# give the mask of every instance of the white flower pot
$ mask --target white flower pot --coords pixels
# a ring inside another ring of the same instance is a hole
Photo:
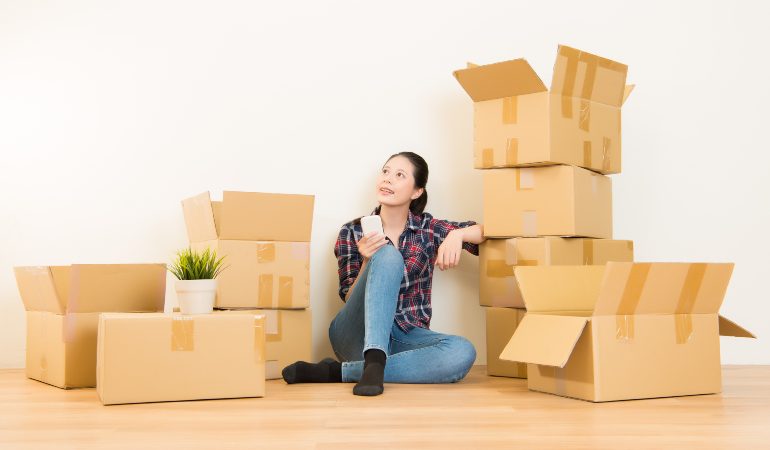
[[[213,279],[203,279],[201,280],[177,280],[175,286],[180,310],[182,314],[208,314],[213,312],[215,301],[217,286],[217,280]]]

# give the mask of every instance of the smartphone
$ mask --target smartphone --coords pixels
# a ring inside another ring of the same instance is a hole
[[[364,235],[365,236],[374,231],[384,235],[383,227],[381,219],[379,215],[372,215],[370,216],[365,216],[361,218],[361,223]]]

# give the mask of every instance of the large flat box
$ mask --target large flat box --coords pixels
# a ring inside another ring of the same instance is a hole
[[[625,85],[628,70],[626,65],[566,46],[558,46],[550,92],[526,60],[519,59],[481,66],[470,64],[468,68],[456,71],[454,75],[474,102],[474,167],[479,169],[559,164],[576,165],[605,174],[619,173],[621,169],[621,107],[634,87]]]
[[[486,336],[487,358],[487,374],[493,376],[520,378],[527,378],[527,365],[524,363],[504,360],[500,359],[500,355],[507,344],[510,340],[518,325],[527,312],[523,309],[487,307],[486,309]]]
[[[519,266],[546,265],[602,265],[610,261],[629,262],[633,261],[633,241],[604,239],[547,237],[537,237],[534,238],[488,239],[480,245],[479,259],[480,277],[480,294],[479,298],[481,306],[490,306],[512,308],[524,308],[524,303],[514,276],[514,267]]]
[[[121,264],[117,265],[85,265],[18,267],[14,268],[18,288],[27,313],[26,360],[26,377],[62,388],[96,387],[96,354],[98,314],[102,311],[163,311],[165,296],[166,269],[164,264]]]
[[[516,267],[515,274],[528,311],[501,354],[501,359],[528,363],[528,386],[532,390],[596,402],[716,393],[721,391],[721,373],[719,336],[754,337],[751,333],[718,314],[733,268],[731,263],[646,263],[610,262],[605,266],[552,266]]]
[[[263,397],[265,393],[265,349],[264,316],[247,314],[222,315],[216,314],[192,315],[170,314],[133,314],[105,313],[100,316],[97,359],[97,394],[104,405],[133,403],[253,397]]]
[[[226,268],[217,278],[218,282],[215,306],[219,308],[263,308],[302,309],[310,307],[310,242],[303,242],[216,240],[203,242],[194,242],[190,244],[193,249],[209,248],[217,251],[217,256],[224,256]]]
[[[265,356],[266,360],[265,371],[265,379],[282,379],[282,369],[298,360],[311,361],[312,355],[312,313],[311,309],[297,310],[286,310],[260,309],[258,310],[238,310],[218,311],[214,314],[249,314],[265,316]]]
[[[567,236],[612,239],[612,194],[610,178],[582,168],[563,165],[541,167],[497,169],[483,172],[483,212],[485,236],[496,238],[548,236]]]
[[[184,200],[182,204],[188,236],[190,242],[202,242],[216,240],[309,242],[311,237],[314,196],[308,195],[265,193],[224,191],[222,201],[212,201],[209,191]]]

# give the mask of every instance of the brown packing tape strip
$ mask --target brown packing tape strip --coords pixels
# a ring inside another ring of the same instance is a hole
[[[611,139],[604,136],[602,143],[602,171],[607,172],[611,170],[612,163],[611,156]]]
[[[522,211],[522,232],[524,236],[532,237],[537,236],[537,211],[533,211]]]
[[[580,102],[579,128],[582,130],[587,132],[590,131],[590,120],[591,104],[589,100],[581,99]]]
[[[171,351],[175,352],[182,351],[194,351],[194,321],[191,317],[177,316],[172,316],[171,325]]]
[[[266,336],[265,324],[266,318],[264,315],[255,315],[254,324],[254,358],[256,363],[264,363],[266,354],[265,342]]]
[[[514,276],[513,265],[508,265],[504,259],[489,259],[486,264],[486,276],[490,278],[503,278],[510,277]]]
[[[530,260],[525,259],[522,259],[518,260],[516,265],[519,266],[536,266],[540,265],[538,260],[534,260],[528,259]]]
[[[567,58],[566,71],[562,88],[562,116],[565,118],[572,118],[572,102],[570,97],[574,96],[574,90],[577,79],[578,62],[583,62],[585,65],[585,75],[579,97],[584,100],[590,101],[592,97],[595,80],[598,67],[619,72],[626,72],[621,65],[613,61],[572,48],[561,46],[558,54]]]
[[[623,293],[616,312],[616,338],[620,340],[630,341],[634,336],[634,314],[638,305],[645,284],[651,267],[651,263],[637,263],[632,266],[625,285]]]
[[[271,308],[273,305],[273,274],[260,274],[258,280],[258,306],[261,308]]]
[[[257,260],[259,264],[275,262],[276,248],[274,243],[257,243]]]
[[[279,276],[278,297],[278,308],[291,308],[293,304],[293,277],[289,276]]]
[[[535,188],[535,176],[532,168],[519,168],[515,170],[516,191],[525,190],[531,190]]]
[[[584,141],[583,144],[583,166],[586,167],[591,167],[592,159],[592,145],[591,141]]]
[[[503,104],[502,113],[502,124],[517,124],[517,96],[512,96],[510,97],[506,97],[502,99]]]
[[[518,138],[508,138],[506,144],[506,166],[515,166],[518,162]]]
[[[677,344],[684,344],[688,342],[692,334],[692,318],[691,314],[694,308],[696,300],[704,278],[707,264],[703,263],[694,263],[689,266],[675,311],[675,317],[676,339]]]
[[[592,239],[583,239],[583,265],[590,265],[594,264],[594,247],[595,241]]]
[[[494,152],[492,148],[482,148],[481,163],[481,168],[492,168],[494,165]]]
[[[266,339],[269,342],[281,342],[283,330],[282,329],[283,322],[282,311],[278,310],[272,310],[266,313],[265,321]]]

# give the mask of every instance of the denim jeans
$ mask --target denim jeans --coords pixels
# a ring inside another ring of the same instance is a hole
[[[363,372],[363,353],[370,349],[380,349],[388,355],[384,376],[385,383],[446,383],[457,382],[466,376],[476,358],[476,351],[472,344],[463,337],[438,333],[427,329],[417,327],[407,333],[400,329],[394,320],[405,263],[401,254],[392,244],[386,244],[377,251],[359,274],[357,283],[344,306],[333,320],[329,329],[329,336],[333,350],[342,363],[342,382],[358,382]]]

